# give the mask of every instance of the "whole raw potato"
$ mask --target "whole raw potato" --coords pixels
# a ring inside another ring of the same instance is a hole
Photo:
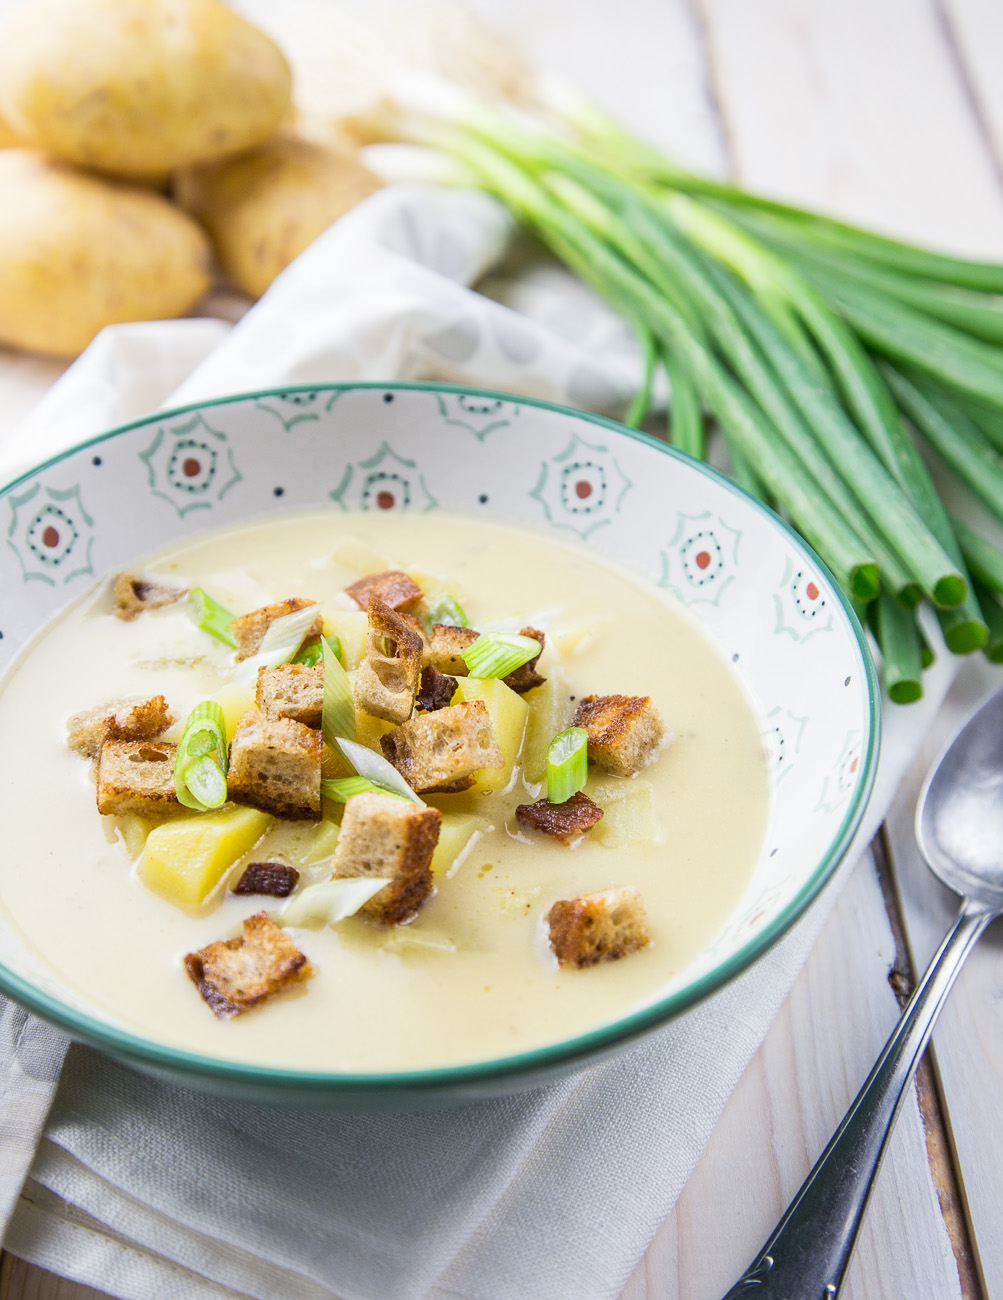
[[[356,159],[293,136],[280,136],[245,155],[190,170],[175,177],[175,192],[179,202],[205,225],[212,237],[220,264],[236,286],[257,299],[283,269],[338,217],[381,185]]]
[[[210,286],[211,249],[204,233],[194,221],[161,196],[147,190],[98,178],[25,149],[0,151],[0,344],[61,357],[76,356],[106,324],[173,317],[192,307]]]
[[[27,0],[0,25],[0,111],[26,143],[80,165],[130,177],[145,177],[242,150],[268,139],[290,109],[291,76],[286,60],[271,40],[216,0]]]
[[[5,119],[0,115],[0,149],[6,149],[14,146],[19,143],[14,133]]]

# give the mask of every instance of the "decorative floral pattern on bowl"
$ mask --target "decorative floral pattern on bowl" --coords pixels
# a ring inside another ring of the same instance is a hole
[[[327,505],[333,510],[436,511],[501,517],[534,529],[574,534],[597,553],[643,576],[683,606],[740,674],[757,711],[774,787],[772,814],[761,858],[740,908],[709,949],[645,1010],[591,1037],[583,1052],[664,1018],[720,985],[766,948],[800,913],[833,871],[862,813],[875,771],[878,723],[874,671],[857,622],[819,559],[783,523],[721,476],[652,439],[594,417],[531,401],[439,385],[392,384],[304,387],[239,397],[154,416],[77,448],[0,491],[7,546],[0,549],[0,671],[48,620],[99,578],[181,537],[276,511]],[[0,964],[71,1009],[75,1002],[0,925]],[[97,1013],[79,1008],[85,1031]]]

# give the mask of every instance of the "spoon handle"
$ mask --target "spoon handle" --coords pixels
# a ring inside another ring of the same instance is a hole
[[[756,1300],[832,1300],[837,1295],[851,1255],[871,1187],[906,1085],[911,1080],[940,1010],[964,960],[995,912],[966,898],[951,929],[909,1001],[896,1028],[851,1107],[776,1228],[740,1281],[725,1295],[724,1300],[754,1295]]]

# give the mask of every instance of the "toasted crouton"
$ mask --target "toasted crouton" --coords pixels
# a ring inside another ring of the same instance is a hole
[[[469,787],[475,772],[485,769],[500,769],[506,764],[488,710],[482,699],[446,707],[418,716],[382,737],[380,743],[384,754],[416,792],[455,791]]]
[[[561,966],[571,965],[581,968],[602,962],[615,960],[646,947],[650,941],[646,926],[643,902],[639,891],[631,887],[611,887],[596,893],[555,902],[548,913],[549,937],[550,945]]]
[[[255,702],[268,719],[288,718],[312,728],[321,727],[322,715],[324,671],[321,664],[310,666],[302,664],[287,663],[276,667],[259,669]]]
[[[457,683],[455,678],[442,673],[429,663],[422,670],[419,690],[416,697],[416,704],[427,712],[432,712],[448,706],[457,688]]]
[[[290,895],[298,882],[300,874],[298,870],[287,864],[275,861],[248,863],[231,892],[239,895],[258,894],[284,898]]]
[[[369,603],[366,651],[357,671],[354,686],[354,701],[356,708],[375,717],[394,723],[402,723],[411,716],[420,679],[423,645],[422,638],[405,615],[398,614],[374,596]]]
[[[436,623],[432,627],[428,653],[428,662],[442,673],[453,676],[468,676],[469,669],[461,656],[461,652],[472,644],[481,635],[476,629]]]
[[[542,832],[568,846],[601,821],[604,811],[582,792],[577,792],[562,803],[552,804],[546,797],[533,803],[516,806],[516,817],[520,824],[532,830]]]
[[[187,589],[139,578],[124,572],[115,576],[112,583],[112,594],[115,605],[116,616],[123,621],[131,621],[144,611],[169,605],[177,602],[187,594]]]
[[[408,574],[399,570],[387,570],[367,575],[348,586],[345,591],[362,609],[368,611],[370,600],[374,597],[396,612],[407,612],[413,615],[419,613],[425,604],[422,590]]]
[[[145,740],[131,741],[113,739],[105,742],[100,751],[97,769],[97,807],[101,814],[135,814],[144,815],[167,810],[178,805],[174,779],[174,768],[177,746],[171,743]]]
[[[257,808],[283,819],[319,819],[321,812],[321,793],[320,789],[322,742],[320,732],[288,718],[267,719],[255,708],[250,708],[241,716],[230,744],[227,783],[228,797],[235,802]]]
[[[249,1009],[267,997],[312,973],[307,959],[287,934],[271,920],[267,913],[260,911],[242,922],[243,934],[233,939],[218,941],[184,957],[185,969],[204,1000],[220,1019],[228,1019]]]
[[[508,687],[518,694],[523,694],[545,682],[546,678],[536,671],[536,667],[545,644],[545,634],[531,626],[521,628],[520,635],[526,637],[534,639],[540,644],[540,652],[533,659],[522,665],[502,679]]]
[[[437,809],[424,807],[394,796],[377,792],[354,795],[346,802],[340,832],[334,853],[332,878],[359,877],[388,878],[391,882],[360,909],[360,914],[381,925],[392,926],[409,919],[432,893],[433,883],[430,864],[439,837],[442,815]]]
[[[298,597],[292,597],[280,602],[268,605],[233,619],[230,626],[236,644],[238,661],[257,654],[265,633],[272,622],[279,618],[316,604],[314,600]],[[305,635],[304,640],[314,639],[322,635],[323,621],[319,611],[317,618]]]
[[[648,697],[629,697],[620,695],[600,696],[591,695],[582,699],[577,708],[572,725],[588,731],[588,756],[609,773],[620,776],[632,776],[656,757],[666,738],[664,723]]]
[[[169,711],[163,695],[152,697],[128,697],[73,716],[68,721],[68,744],[71,749],[86,757],[96,758],[107,740],[151,740],[161,735],[175,720]]]

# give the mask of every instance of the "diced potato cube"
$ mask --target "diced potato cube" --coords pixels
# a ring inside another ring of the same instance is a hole
[[[379,753],[383,753],[380,746],[380,737],[395,729],[396,724],[376,717],[356,708],[355,713],[356,741]],[[356,672],[354,668],[346,673],[354,695]],[[347,770],[345,775],[350,774]]]
[[[580,657],[590,650],[599,637],[599,628],[595,622],[548,631],[548,645],[564,658]]]
[[[394,953],[412,959],[424,956],[432,956],[437,953],[453,953],[457,951],[457,944],[447,935],[440,931],[426,931],[415,925],[395,926],[380,946],[384,951]]]
[[[548,749],[553,738],[568,727],[575,707],[570,697],[567,681],[559,670],[548,669],[547,681],[522,696],[530,707],[522,755],[522,769],[528,781],[541,782],[546,778]]]
[[[276,822],[257,852],[263,860],[274,860],[298,867],[314,866],[332,857],[339,832],[339,827],[336,821],[326,817],[314,824],[303,822]]]
[[[429,601],[443,594],[450,594],[462,607],[466,598],[464,591],[454,582],[436,574],[418,567],[410,566],[404,570],[421,589]]]
[[[327,819],[323,819],[306,833],[296,858],[297,865],[309,866],[318,864],[333,856],[340,829],[336,822]]]
[[[386,558],[367,544],[356,538],[348,538],[338,543],[332,553],[332,558],[345,568],[358,571],[360,576],[384,571],[391,567]]]
[[[523,698],[512,690],[498,678],[482,680],[462,677],[457,679],[458,685],[451,703],[456,704],[481,699],[487,707],[499,746],[506,764],[501,769],[484,769],[476,777],[471,793],[489,792],[505,788],[511,779],[513,767],[520,753],[530,707]]]
[[[148,836],[154,825],[152,821],[137,814],[125,814],[116,818],[116,825],[118,832],[131,860],[135,861],[142,852]]]
[[[256,684],[247,686],[229,682],[221,688],[214,697],[223,712],[227,741],[232,740],[238,722],[242,714],[255,704],[255,694]]]
[[[653,786],[643,778],[626,778],[608,777],[588,782],[586,793],[604,812],[603,818],[591,830],[590,837],[609,848],[621,848],[629,845],[650,844],[656,840],[658,829]]]
[[[440,878],[447,876],[456,863],[472,844],[476,837],[488,829],[490,823],[484,818],[469,814],[443,813],[439,837],[430,865],[433,876]]]
[[[233,807],[161,824],[150,831],[137,872],[145,885],[171,902],[184,906],[198,905],[207,897],[234,863],[253,847],[272,821],[268,814],[248,807]]]
[[[365,745],[378,753],[382,753],[380,745],[380,737],[395,729],[396,724],[360,711],[356,710],[355,716],[356,722],[356,740],[361,744]]]
[[[368,631],[368,614],[364,611],[337,611],[324,613],[323,628],[325,636],[337,635],[341,645],[341,662],[346,669],[356,669],[364,656]]]

